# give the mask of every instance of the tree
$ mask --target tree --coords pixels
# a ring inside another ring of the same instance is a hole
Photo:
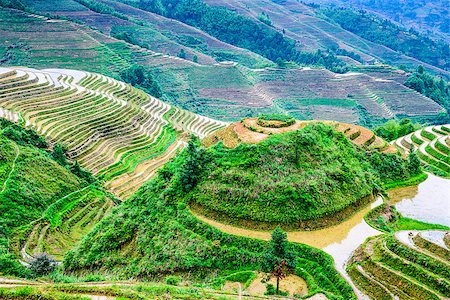
[[[184,49],[181,49],[179,53],[178,52],[178,57],[184,59],[188,58],[187,57],[187,55]]]
[[[265,251],[262,256],[262,261],[261,265],[264,272],[270,272],[277,278],[276,294],[279,294],[279,284],[280,280],[284,278],[291,273],[295,268],[295,256],[290,248],[289,243],[287,239],[287,235],[280,227],[276,227],[272,234],[272,238],[267,249]]]
[[[419,65],[417,69],[417,71],[419,74],[423,74],[424,72],[424,67],[421,65]]]
[[[197,183],[202,169],[202,165],[204,161],[205,155],[205,150],[197,148],[195,139],[191,139],[188,144],[186,151],[186,157],[185,161],[180,170],[179,176],[178,178],[180,186],[183,192],[187,193],[193,189]]]
[[[409,161],[409,171],[413,174],[419,174],[421,170],[421,164],[417,154],[416,153],[413,146],[411,146],[410,152],[408,157]]]
[[[42,276],[47,275],[54,271],[57,265],[56,261],[50,256],[49,255],[45,253],[40,253],[42,254],[37,254],[30,263],[30,269],[34,275],[38,276]]]
[[[67,161],[65,155],[65,153],[66,149],[61,145],[57,143],[58,144],[55,144],[51,157],[59,164],[63,166],[65,166],[67,165]]]

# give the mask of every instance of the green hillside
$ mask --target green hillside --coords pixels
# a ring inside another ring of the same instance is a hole
[[[160,279],[173,273],[178,274],[194,282],[199,282],[209,286],[222,286],[226,276],[242,270],[259,270],[261,256],[268,242],[240,237],[224,233],[197,219],[190,211],[184,202],[187,195],[183,188],[180,188],[187,169],[183,166],[190,161],[187,150],[164,166],[156,178],[146,184],[128,200],[122,204],[89,233],[77,247],[66,255],[63,263],[65,271],[74,274],[96,273],[113,274],[121,278],[155,278]],[[296,274],[307,280],[309,295],[323,293],[332,299],[355,299],[353,292],[347,282],[334,270],[332,258],[320,250],[301,244],[291,244],[300,266],[294,270]]]
[[[26,262],[33,253],[47,252],[59,258],[69,249],[101,219],[101,215],[95,218],[96,209],[111,207],[115,204],[110,200],[98,201],[106,197],[100,188],[89,184],[90,177],[79,177],[87,174],[79,168],[61,165],[56,150],[52,152],[44,140],[33,132],[22,128],[2,119],[1,125],[0,146],[0,160],[1,180],[0,203],[1,218],[0,223],[0,265],[3,273],[16,275],[27,274],[14,261],[20,254]],[[84,218],[83,206],[94,212],[93,216]],[[68,222],[69,218],[78,214],[78,218]]]
[[[235,42],[212,32],[199,30],[195,24],[179,22],[162,15],[117,1],[24,1],[34,14],[0,7],[0,29],[3,33],[0,39],[0,62],[4,65],[23,65],[36,68],[66,68],[96,72],[122,80],[121,73],[132,65],[142,65],[148,75],[161,88],[162,100],[200,114],[222,120],[235,121],[243,117],[273,112],[293,114],[297,119],[327,119],[370,126],[381,123],[388,119],[407,116],[419,122],[438,121],[445,112],[441,105],[403,85],[409,74],[384,65],[354,65],[354,71],[342,75],[331,72],[322,67],[329,61],[332,65],[336,55],[346,60],[356,57],[353,52],[364,58],[365,63],[374,63],[387,49],[373,46],[370,41],[363,41],[342,29],[304,11],[304,15],[299,13],[302,5],[287,11],[269,0],[267,5],[280,10],[281,18],[270,15],[275,29],[268,29],[266,24],[261,25],[259,20],[245,19],[248,28],[260,28],[259,37],[267,30],[276,38],[268,50],[248,48],[270,57],[272,61],[244,48],[253,45],[264,43],[251,37],[243,39],[243,48],[234,46]],[[285,19],[290,20],[308,36],[293,36],[302,42],[292,56],[284,47],[278,55],[297,61],[275,69],[278,54],[276,45],[280,35],[276,28],[286,28],[286,36],[292,37],[294,28],[288,28],[286,23],[277,23]],[[353,41],[361,51],[334,50],[337,44]],[[241,20],[242,17],[226,13],[220,10],[225,22]],[[314,41],[332,38],[333,42],[310,48]],[[386,61],[400,61],[400,54],[387,55]],[[308,18],[307,23],[294,21],[296,14],[300,18]],[[250,5],[258,11],[252,12],[252,16],[265,7]],[[419,63],[410,61],[404,64],[412,68]],[[92,3],[101,3],[104,10],[95,7]],[[128,2],[138,7],[137,1]],[[434,70],[431,66],[426,65],[427,70]],[[55,35],[55,31],[65,34]],[[317,26],[323,27],[310,31]],[[321,48],[322,54],[316,53]]]
[[[254,145],[243,144],[233,149],[227,149],[221,143],[209,149],[204,156],[208,163],[199,162],[203,170],[196,188],[192,190],[188,198],[195,208],[212,216],[245,225],[260,227],[272,227],[278,222],[294,228],[311,228],[328,226],[339,222],[358,208],[370,201],[370,197],[380,191],[385,184],[409,179],[421,171],[396,154],[382,154],[377,151],[371,152],[353,145],[350,140],[330,126],[318,124],[310,125],[299,131],[271,136],[261,143]]]

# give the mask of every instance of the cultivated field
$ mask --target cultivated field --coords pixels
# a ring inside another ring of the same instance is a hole
[[[43,1],[30,3],[37,12],[54,14],[75,19],[86,25],[43,17],[9,9],[0,8],[0,59],[3,65],[24,65],[35,68],[64,68],[95,72],[107,76],[118,77],[118,72],[132,64],[141,64],[157,80],[169,102],[184,109],[220,120],[235,121],[245,117],[271,112],[290,113],[298,119],[331,119],[342,122],[369,125],[381,123],[396,116],[413,118],[419,121],[436,118],[443,110],[438,104],[402,85],[406,75],[387,66],[379,65],[371,67],[359,66],[354,73],[338,75],[323,69],[300,68],[288,69],[266,68],[254,69],[259,63],[255,55],[216,40],[191,27],[122,5],[114,3],[118,11],[129,14],[147,25],[143,26],[106,14],[98,14],[70,0],[65,0],[52,5]],[[115,28],[120,32],[124,30],[139,38],[139,43],[149,49],[130,44],[107,35]],[[217,51],[234,53],[231,59],[239,63],[218,63],[215,55]],[[176,57],[181,48],[186,49],[187,59]],[[169,33],[164,36],[158,31],[169,24]],[[199,64],[192,61],[195,52],[199,59]],[[202,53],[199,49],[204,46],[208,49]],[[191,43],[201,41],[199,46]]]
[[[319,121],[296,121],[292,126],[277,128],[264,127],[259,124],[255,118],[247,118],[240,122],[232,124],[225,128],[215,132],[203,139],[203,144],[209,147],[220,141],[228,148],[234,148],[241,143],[248,143],[250,144],[257,143],[264,140],[273,134],[293,131],[298,130],[313,122],[321,122]],[[395,153],[397,150],[391,145],[376,135],[370,130],[364,127],[356,125],[332,121],[322,121],[325,123],[334,126],[336,130],[343,133],[355,144],[359,146],[364,146],[372,149],[376,149],[384,153]]]
[[[450,296],[450,253],[448,239],[449,234],[442,231],[401,231],[391,235],[385,235],[372,238],[354,252],[348,271],[354,283],[363,291],[375,299],[442,299]]]
[[[412,150],[416,152],[420,160],[434,173],[441,176],[448,177],[450,176],[450,125],[430,126],[407,135],[390,143],[396,146],[400,151],[406,155]]]
[[[194,114],[167,104],[139,90],[121,82],[99,74],[59,69],[40,70],[21,68],[1,68],[0,73],[0,104],[3,116],[15,122],[21,122],[27,127],[31,127],[52,141],[60,143],[68,149],[67,155],[107,182],[106,186],[119,197],[126,198],[155,173],[156,169],[173,156],[183,146],[188,134],[194,134],[202,138],[225,125],[225,123]]]

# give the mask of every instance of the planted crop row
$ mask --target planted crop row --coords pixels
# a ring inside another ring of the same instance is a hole
[[[439,175],[446,176],[450,176],[450,148],[447,142],[450,138],[450,133],[448,129],[448,125],[442,125],[438,126],[430,126],[398,139],[392,142],[403,154],[408,154],[412,148],[417,154],[422,163],[428,166],[428,169]]]
[[[163,154],[176,139],[176,131],[193,133],[202,137],[222,127],[225,123],[206,118],[168,105],[131,86],[102,75],[68,70],[52,70],[48,73],[30,69],[2,69],[0,76],[0,106],[15,112],[20,112],[24,119],[26,126],[32,127],[52,140],[62,144],[68,149],[68,156],[79,161],[82,166],[110,180],[125,173],[130,173],[140,164],[150,159],[154,159]]]
[[[376,299],[393,299],[397,297],[401,299],[437,299],[450,296],[450,282],[447,276],[448,268],[445,263],[425,254],[402,243],[396,237],[389,235],[385,235],[370,239],[355,252],[352,265],[348,266],[347,270],[353,281],[360,289],[370,296]]]

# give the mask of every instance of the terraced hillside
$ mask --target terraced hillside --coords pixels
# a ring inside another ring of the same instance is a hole
[[[440,73],[450,75],[448,71],[425,63],[417,59],[413,58],[391,49],[381,44],[372,42],[342,28],[334,22],[324,18],[311,6],[306,2],[291,0],[278,1],[264,0],[204,0],[210,5],[226,7],[241,14],[252,18],[256,21],[260,21],[260,17],[263,13],[268,16],[272,26],[283,32],[287,36],[299,42],[304,49],[309,51],[318,49],[341,48],[359,54],[364,63],[370,63],[383,62],[398,66],[402,64],[414,70],[419,64],[423,64],[436,73]],[[328,5],[331,1],[323,1]]]
[[[209,147],[220,141],[222,141],[227,148],[234,148],[241,143],[257,143],[264,140],[273,134],[294,131],[303,128],[307,125],[317,121],[295,121],[295,123],[289,126],[279,128],[269,127],[265,127],[260,124],[256,118],[248,118],[236,123],[232,124],[225,128],[211,134],[203,140],[203,144]],[[350,124],[331,121],[324,121],[324,123],[334,126],[336,130],[345,134],[354,144],[367,147],[372,149],[376,149],[384,153],[395,153],[397,149],[376,135],[370,130],[361,126]]]
[[[40,71],[32,69],[18,68],[1,68],[0,73],[0,105],[4,117],[34,129],[51,140],[62,144],[67,148],[69,157],[79,162],[81,166],[91,171],[105,181],[108,188],[118,196],[125,198],[138,188],[142,183],[153,175],[156,169],[170,159],[183,145],[187,135],[192,134],[202,137],[224,126],[223,122],[212,120],[169,105],[139,90],[121,82],[99,74],[77,71],[53,69]]]
[[[355,284],[374,299],[441,299],[450,297],[450,249],[445,241],[446,232],[440,231],[401,231],[393,235],[385,235],[371,238],[354,253],[348,271]]]
[[[131,25],[122,27],[124,20],[109,14],[102,14],[92,11],[72,0],[59,1],[30,1],[37,13],[46,13],[75,19],[82,24],[35,15],[15,10],[0,8],[0,60],[3,65],[24,65],[35,68],[70,68],[99,73],[108,76],[118,76],[119,71],[133,64],[143,65],[159,84],[166,100],[170,103],[196,113],[221,120],[234,121],[246,116],[270,112],[289,113],[300,119],[332,119],[336,121],[369,125],[379,123],[391,118],[405,116],[420,121],[436,119],[445,109],[433,101],[402,85],[408,76],[405,72],[381,65],[361,68],[358,72],[339,75],[324,69],[299,68],[287,69],[258,67],[267,65],[243,63],[255,56],[220,42],[196,29],[172,20],[114,2],[113,6],[123,13],[129,11],[131,16],[137,20],[144,22],[145,26]],[[208,50],[202,55],[198,54],[199,64],[192,61],[196,46],[169,45],[159,38],[149,39],[146,49],[123,41],[108,35],[116,26],[118,32],[130,30],[130,35],[136,37],[147,36],[141,32],[146,25],[161,28],[171,23],[169,30],[179,39],[196,38]],[[224,63],[209,52],[227,52],[231,50],[244,56],[227,58],[240,63]],[[186,60],[175,56],[182,47],[187,54]],[[160,44],[167,49],[159,49]],[[97,28],[102,32],[92,29]]]
[[[432,171],[438,175],[446,177],[450,177],[450,124],[445,125],[430,126],[407,135],[396,140],[390,143],[397,147],[402,153],[407,154],[412,150],[416,152],[421,161]]]

